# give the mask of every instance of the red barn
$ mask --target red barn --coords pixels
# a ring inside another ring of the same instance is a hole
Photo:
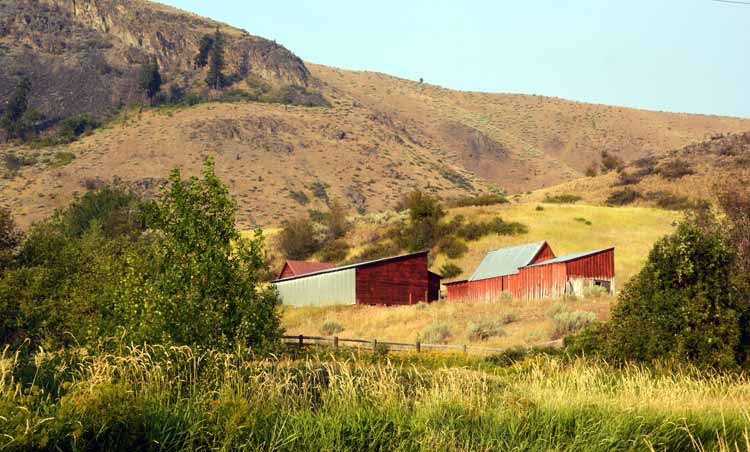
[[[321,305],[351,305],[355,304],[378,305],[404,305],[415,304],[421,301],[430,302],[439,299],[440,276],[428,270],[427,251],[417,253],[380,259],[351,265],[329,268],[309,273],[279,278],[274,283],[284,304],[298,306]]]
[[[578,253],[556,257],[546,242],[541,242],[496,250],[486,256],[470,279],[446,284],[447,297],[449,301],[463,300],[474,301],[495,301],[504,296],[511,296],[518,299],[536,299],[560,297],[567,293],[581,295],[591,286],[601,286],[613,295],[615,287],[614,248]]]

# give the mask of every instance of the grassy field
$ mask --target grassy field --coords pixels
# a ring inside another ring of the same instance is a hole
[[[180,450],[461,451],[475,450],[533,451],[750,450],[748,407],[750,403],[750,383],[746,375],[703,373],[689,369],[614,368],[604,363],[541,355],[506,365],[495,364],[499,360],[425,355],[380,356],[345,352],[338,356],[316,355],[255,360],[245,353],[225,354],[186,348],[121,348],[114,354],[79,350],[58,353],[41,352],[27,360],[6,350],[0,363],[0,450]]]

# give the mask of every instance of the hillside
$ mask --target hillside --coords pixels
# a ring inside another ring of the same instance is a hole
[[[750,177],[750,132],[737,134],[718,134],[704,141],[673,149],[666,152],[651,154],[627,163],[621,172],[614,171],[595,177],[587,177],[536,192],[532,198],[536,200],[542,200],[548,195],[572,194],[579,197],[585,202],[597,204],[615,203],[619,205],[650,206],[679,209],[689,203],[714,197],[716,185],[726,181],[738,179],[747,181]],[[631,193],[620,201],[613,201],[610,197],[625,192]]]
[[[392,207],[405,191],[420,188],[447,198],[499,189],[515,194],[579,179],[587,167],[598,162],[600,152],[605,149],[629,161],[706,140],[712,135],[750,131],[749,119],[656,112],[581,103],[540,96],[460,92],[370,72],[347,71],[303,62],[287,49],[247,32],[172,8],[140,0],[25,0],[0,4],[0,63],[11,69],[0,74],[0,94],[7,98],[20,71],[34,78],[31,102],[51,123],[75,113],[88,112],[107,120],[107,126],[76,142],[37,149],[7,144],[0,146],[0,203],[12,207],[23,226],[42,218],[83,191],[114,180],[153,196],[174,166],[195,175],[203,158],[214,155],[219,173],[230,185],[240,204],[239,227],[278,225],[283,219],[323,206],[332,197],[343,199],[354,212],[375,212]],[[204,87],[205,68],[198,70],[192,64],[201,37],[218,26],[227,39],[227,71],[240,93],[254,90],[260,82],[276,86],[296,86],[323,97],[317,108],[242,100],[144,109],[124,108],[112,116],[118,106],[144,101],[134,88],[136,68],[149,56],[157,56],[165,77],[165,90],[174,84],[211,100],[222,95]]]

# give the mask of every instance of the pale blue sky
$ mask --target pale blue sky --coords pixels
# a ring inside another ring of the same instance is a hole
[[[750,6],[703,0],[464,0],[460,1],[386,0],[365,2],[349,0],[210,0],[164,0],[165,3],[222,21],[283,44],[306,61],[349,69],[378,71],[410,79],[424,78],[426,82],[461,90],[539,94],[577,100],[660,110],[750,117]]]

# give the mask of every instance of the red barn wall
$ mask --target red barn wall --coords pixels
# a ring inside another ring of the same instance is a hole
[[[429,297],[428,266],[427,253],[419,255],[406,257],[364,266],[356,268],[356,292],[357,304],[376,305],[402,305],[415,304],[420,301],[426,301]]]
[[[613,279],[615,276],[614,249],[609,249],[593,255],[583,257],[579,259],[572,261],[566,263],[567,271],[569,277],[602,279],[609,280]]]
[[[567,277],[565,263],[557,263],[553,264],[521,268],[517,275],[512,275],[511,292],[515,298],[524,299],[538,299],[562,296],[565,292],[565,288]]]
[[[491,278],[475,281],[468,281],[446,285],[446,294],[448,301],[454,301],[459,300],[476,302],[487,301],[494,301],[500,298],[503,288],[503,281],[501,276],[496,278]]]

